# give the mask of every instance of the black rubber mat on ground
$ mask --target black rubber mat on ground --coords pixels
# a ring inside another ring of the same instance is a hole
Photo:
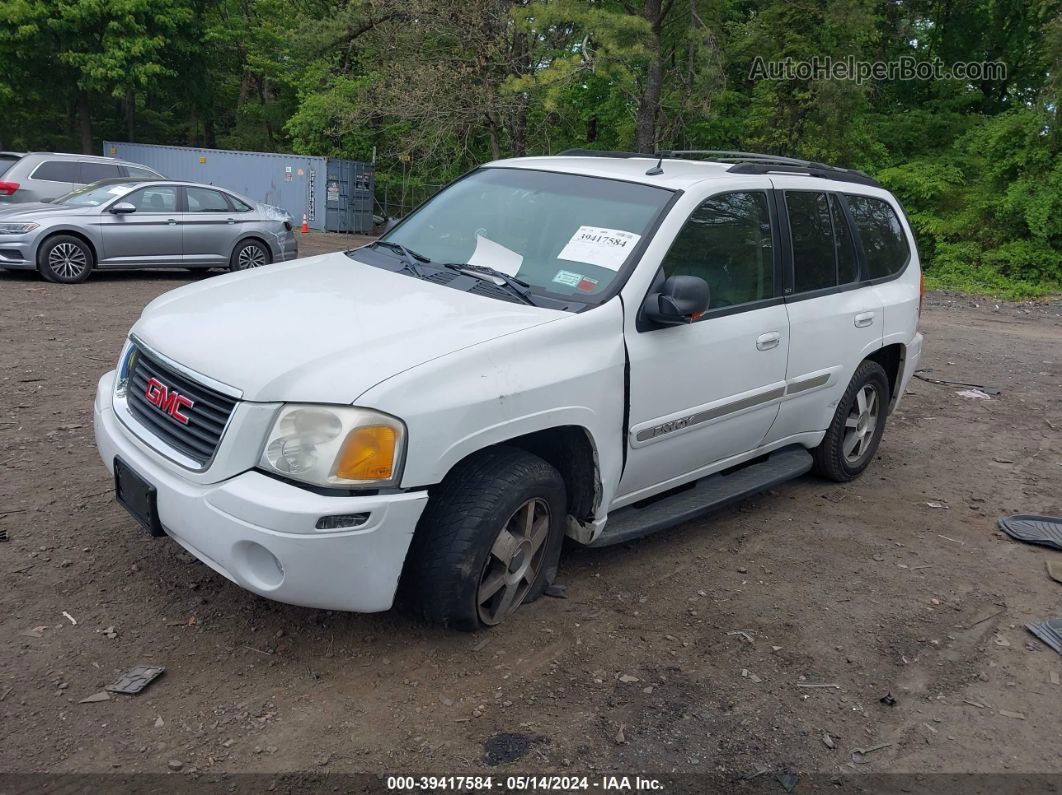
[[[1062,550],[1062,517],[1058,517],[1039,515],[1016,515],[1001,518],[998,523],[1000,529],[1017,540],[1027,543],[1038,544]]]
[[[1058,653],[1062,655],[1062,618],[1046,619],[1040,622],[1025,624],[1028,630]]]

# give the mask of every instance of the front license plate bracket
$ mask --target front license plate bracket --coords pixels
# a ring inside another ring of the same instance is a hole
[[[152,537],[161,537],[166,535],[159,518],[157,507],[157,490],[127,465],[117,456],[114,461],[115,496],[118,503],[123,506]]]

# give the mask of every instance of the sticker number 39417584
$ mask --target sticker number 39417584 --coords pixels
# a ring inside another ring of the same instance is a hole
[[[558,259],[586,263],[613,270],[618,270],[634,248],[641,236],[626,231],[582,225],[573,235],[558,255]]]

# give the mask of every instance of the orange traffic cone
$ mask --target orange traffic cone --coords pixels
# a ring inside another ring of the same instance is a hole
[[[301,226],[301,233],[306,234],[309,232],[308,222],[307,215],[304,213]]]

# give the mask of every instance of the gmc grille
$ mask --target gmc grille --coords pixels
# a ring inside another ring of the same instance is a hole
[[[128,385],[128,406],[133,415],[156,436],[172,448],[202,465],[211,459],[237,401],[197,382],[154,359],[138,347],[132,357]],[[188,424],[183,424],[159,407],[150,402],[146,394],[148,382],[154,377],[168,388],[193,401],[193,407],[181,410],[188,419]]]

